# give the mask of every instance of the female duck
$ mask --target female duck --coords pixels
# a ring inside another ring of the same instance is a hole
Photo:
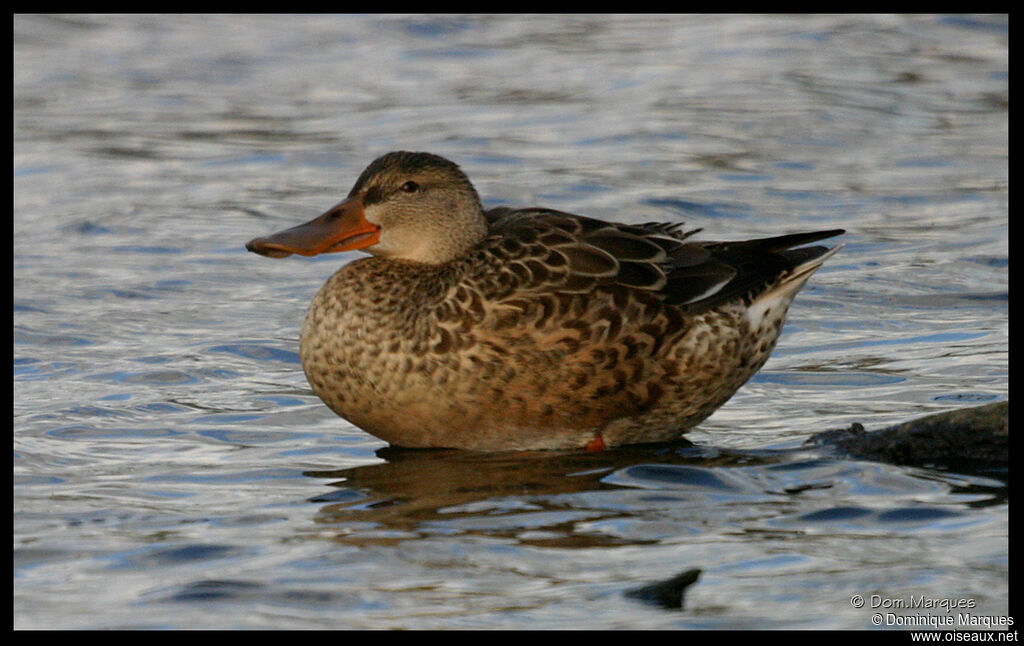
[[[314,392],[337,414],[385,441],[405,447],[450,447],[482,450],[598,448],[675,439],[709,416],[763,365],[777,341],[789,303],[811,274],[836,250],[823,247],[794,247],[843,233],[833,230],[737,242],[695,242],[675,224],[616,224],[547,209],[483,209],[475,188],[455,163],[428,153],[393,152],[376,159],[358,178],[347,199],[311,222],[246,244],[248,250],[268,256],[307,255],[362,249],[373,255],[345,265],[326,282],[310,305],[302,331],[300,349],[303,367]]]

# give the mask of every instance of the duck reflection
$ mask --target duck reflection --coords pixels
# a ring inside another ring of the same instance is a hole
[[[471,533],[514,538],[524,544],[573,547],[621,544],[626,541],[614,536],[576,531],[578,524],[632,515],[637,511],[607,503],[601,492],[627,488],[605,481],[609,474],[661,464],[701,471],[706,479],[712,468],[763,459],[694,446],[687,441],[669,444],[641,446],[595,453],[538,451],[532,452],[482,453],[454,450],[429,450],[388,447],[377,452],[383,463],[336,470],[305,472],[308,477],[335,479],[331,492],[312,498],[310,502],[325,503],[316,517],[316,522],[337,528],[337,539],[345,542],[386,544],[431,535]]]

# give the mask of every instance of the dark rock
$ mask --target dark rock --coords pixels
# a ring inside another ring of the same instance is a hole
[[[865,431],[862,425],[855,423],[849,428],[825,431],[811,437],[807,443],[835,447],[853,456],[896,464],[917,465],[961,465],[965,464],[1007,466],[1009,459],[1008,434],[1008,400],[981,406],[939,413],[877,431]]]
[[[631,590],[626,592],[626,596],[667,609],[679,609],[683,607],[683,600],[685,589],[697,581],[701,572],[701,569],[692,569],[683,572],[669,579]]]

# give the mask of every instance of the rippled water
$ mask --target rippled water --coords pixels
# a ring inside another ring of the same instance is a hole
[[[880,16],[70,16],[15,16],[14,287],[14,618],[20,628],[870,628],[873,609],[853,607],[850,597],[971,599],[979,616],[1008,613],[1007,473],[956,473],[835,458],[799,446],[810,433],[859,421],[869,428],[1007,397],[1008,34],[1006,17]],[[683,220],[721,239],[843,226],[845,248],[816,274],[797,300],[778,348],[764,370],[691,436],[694,448],[498,455],[392,450],[335,417],[310,393],[299,364],[296,341],[305,306],[345,256],[272,261],[244,252],[245,240],[303,221],[338,201],[371,158],[397,148],[435,151],[463,165],[488,203],[537,204],[620,221]],[[702,570],[680,609],[662,609],[625,593],[691,568]]]

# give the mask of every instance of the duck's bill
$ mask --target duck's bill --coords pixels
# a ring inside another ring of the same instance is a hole
[[[361,195],[356,195],[340,203],[322,215],[304,224],[265,237],[253,239],[245,245],[248,250],[265,256],[278,258],[296,254],[307,256],[360,249],[377,243],[380,235],[380,228],[366,220]]]

